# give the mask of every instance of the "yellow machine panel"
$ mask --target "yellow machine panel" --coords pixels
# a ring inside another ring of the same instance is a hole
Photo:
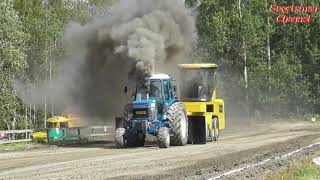
[[[208,68],[217,68],[218,66],[216,64],[212,63],[202,63],[198,64],[180,64],[178,65],[180,68],[191,69]]]
[[[45,143],[49,142],[47,140],[47,132],[45,131],[40,132],[42,131],[38,132],[35,132],[31,134],[32,141]]]
[[[200,102],[185,102],[185,104],[187,111],[187,115],[195,115],[195,113],[205,113],[206,111],[206,103]]]
[[[79,127],[83,126],[80,120],[80,118],[74,117],[73,117],[71,113],[64,113],[66,114],[62,114],[62,116],[54,116],[48,119],[47,121],[48,123],[50,128],[68,128]]]

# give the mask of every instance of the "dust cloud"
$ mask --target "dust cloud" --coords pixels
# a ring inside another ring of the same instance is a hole
[[[94,124],[98,121],[102,122],[115,116],[121,114],[124,104],[128,102],[133,92],[135,84],[141,85],[146,90],[150,89],[148,79],[152,73],[161,71],[167,74],[165,66],[170,66],[176,62],[181,61],[196,43],[197,37],[194,17],[191,14],[191,10],[187,9],[182,1],[176,0],[120,0],[115,2],[111,8],[111,12],[105,16],[95,18],[90,24],[82,25],[75,23],[70,23],[65,31],[65,42],[67,46],[68,56],[61,67],[61,70],[52,81],[51,85],[45,84],[39,85],[35,88],[30,88],[26,90],[19,90],[23,100],[28,104],[36,104],[40,107],[43,107],[45,94],[47,96],[48,102],[54,104],[55,112],[71,111],[91,123],[89,124]],[[124,85],[129,87],[129,93],[125,95],[123,92]],[[21,87],[20,83],[16,83],[16,87]],[[173,68],[167,67],[168,70]]]

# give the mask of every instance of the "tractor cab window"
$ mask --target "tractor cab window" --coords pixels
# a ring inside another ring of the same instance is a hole
[[[136,96],[136,100],[146,99],[150,98],[148,97],[155,98],[157,100],[162,100],[161,81],[159,80],[154,80],[150,81],[150,90],[148,95],[145,90],[142,88],[137,88],[137,92],[135,98]]]
[[[68,128],[68,122],[60,122],[60,128]]]
[[[166,100],[169,100],[170,98],[169,92],[169,88],[168,81],[166,80],[164,80],[164,95]]]
[[[56,128],[57,127],[55,122],[49,122],[47,126],[49,127],[47,128]]]
[[[150,97],[152,97],[156,99],[156,100],[160,100],[162,99],[161,82],[160,80],[153,80],[155,81],[151,81],[150,84]]]
[[[212,96],[212,92],[214,88],[214,78],[215,74],[213,69],[208,69],[201,68],[197,69],[182,69],[180,74],[181,78],[181,88],[180,86],[181,93],[181,97],[183,101],[208,101],[210,100]]]
[[[172,98],[175,98],[175,88],[173,84],[171,83],[169,83],[170,95]]]

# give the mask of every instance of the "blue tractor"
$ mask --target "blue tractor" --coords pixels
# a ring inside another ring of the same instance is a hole
[[[136,87],[136,89],[131,102],[127,106],[125,112],[124,122],[122,126],[116,129],[115,138],[115,143],[117,148],[145,146],[144,145],[146,134],[153,135],[157,137],[158,144],[160,148],[168,148],[170,145],[181,146],[186,144],[188,139],[188,121],[184,103],[178,101],[175,88],[172,82],[172,78],[166,74],[156,74],[149,78],[150,84],[150,88],[148,92],[141,88]]]

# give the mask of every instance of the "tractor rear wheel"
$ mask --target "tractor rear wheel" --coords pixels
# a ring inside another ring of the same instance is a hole
[[[159,146],[159,148],[168,148],[170,145],[170,138],[169,129],[165,127],[161,127],[158,132],[157,137],[158,142]]]
[[[117,148],[124,148],[126,145],[126,140],[124,136],[126,131],[125,128],[117,128],[115,134],[115,144]]]
[[[187,144],[188,136],[188,120],[187,115],[184,104],[180,102],[175,102],[169,107],[168,112],[167,119],[168,117],[169,126],[172,128],[173,134],[170,141],[171,143],[171,145],[182,146],[186,144]]]

